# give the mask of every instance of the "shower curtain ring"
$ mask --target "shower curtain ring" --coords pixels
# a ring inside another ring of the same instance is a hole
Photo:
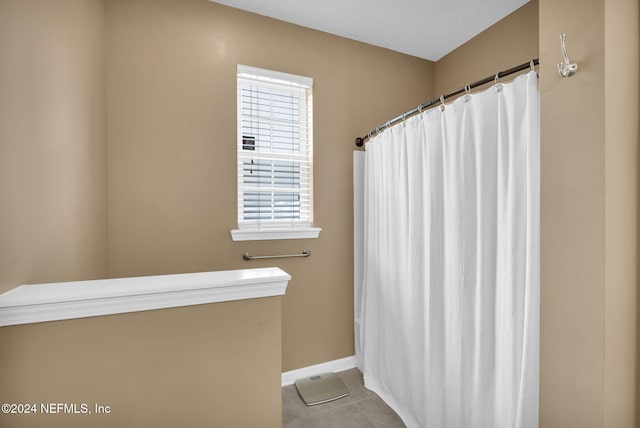
[[[471,96],[470,91],[471,93],[471,88],[470,84],[466,84],[464,88],[465,94],[463,98],[463,99],[465,103],[470,101],[471,100]]]
[[[501,91],[503,87],[501,83],[499,83],[500,73],[501,72],[498,72],[495,77],[495,83],[494,88],[495,92],[501,92]]]
[[[533,58],[530,62],[531,71],[535,71],[535,66]]]
[[[439,108],[442,113],[445,109],[444,99],[444,95],[441,95],[440,98],[441,106],[440,104]]]

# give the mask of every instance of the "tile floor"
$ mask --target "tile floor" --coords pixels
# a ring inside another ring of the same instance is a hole
[[[363,378],[361,372],[357,368],[337,373],[350,391],[349,396],[327,403],[307,407],[298,394],[294,384],[282,388],[283,414],[283,428],[406,428],[399,416],[381,399],[373,392],[363,387]]]

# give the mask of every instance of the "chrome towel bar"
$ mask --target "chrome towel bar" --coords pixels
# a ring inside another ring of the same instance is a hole
[[[308,257],[311,255],[311,251],[309,249],[305,249],[299,254],[277,255],[255,256],[248,252],[243,254],[243,260],[248,261],[258,259],[282,258],[295,257]]]

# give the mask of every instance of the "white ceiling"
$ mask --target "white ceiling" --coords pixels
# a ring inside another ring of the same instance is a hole
[[[344,0],[210,0],[218,3],[348,38],[426,59],[436,61],[526,3],[529,0]]]

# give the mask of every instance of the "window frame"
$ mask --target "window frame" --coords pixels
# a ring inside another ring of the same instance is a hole
[[[236,81],[238,97],[237,102],[237,130],[236,155],[237,189],[236,195],[238,228],[230,231],[233,241],[296,239],[318,238],[321,229],[313,226],[313,150],[312,93],[313,79],[302,76],[238,64],[236,76]],[[244,196],[242,182],[244,176],[242,160],[246,158],[241,151],[246,145],[242,130],[242,111],[240,90],[242,81],[250,78],[258,82],[263,80],[266,87],[282,82],[283,86],[303,88],[307,90],[307,135],[307,158],[308,170],[307,191],[309,199],[308,208],[308,221],[293,221],[289,223],[267,222],[258,220],[254,223],[250,221],[244,221],[241,217],[241,208]]]

